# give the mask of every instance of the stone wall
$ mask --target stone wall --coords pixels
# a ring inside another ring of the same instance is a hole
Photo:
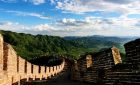
[[[72,78],[73,80],[84,81],[86,82],[97,83],[100,85],[105,85],[103,84],[110,85],[130,85],[134,84],[136,85],[140,85],[140,39],[137,39],[137,40],[129,42],[124,45],[126,52],[126,56],[127,60],[126,63],[122,63],[121,57],[119,51],[120,50],[115,47],[111,47],[113,48],[106,49],[97,53],[89,54],[87,54],[92,56],[92,67],[88,68],[86,67],[88,63],[87,64],[86,56],[88,55],[83,55],[82,58],[75,62],[75,64],[73,66],[72,75],[73,73]]]
[[[75,62],[72,69],[72,80],[75,80],[89,82],[94,82],[96,79],[96,71],[92,69],[95,67],[95,63],[93,61],[92,55],[88,54],[89,55],[84,55],[80,56],[83,57],[77,61],[75,61]],[[91,60],[93,64],[91,65],[89,65],[91,62]],[[90,57],[92,58],[89,58]]]
[[[4,71],[3,70],[4,64],[3,60],[4,62],[3,55],[3,38],[1,34],[0,35],[0,82],[4,82],[3,79],[3,75],[4,77],[3,73]]]
[[[15,84],[13,85],[17,84],[19,85],[25,82],[26,81],[40,79],[40,80],[44,79],[48,79],[46,78],[49,77],[54,76],[54,74],[57,74],[63,70],[65,63],[64,59],[61,65],[54,66],[52,67],[40,66],[34,65],[17,55],[15,51],[10,44],[3,42],[3,38],[0,34],[0,85],[10,85]]]
[[[0,75],[2,73],[3,69],[3,38],[1,34],[0,36]]]
[[[126,53],[127,61],[127,63],[131,65],[132,67],[132,68],[136,69],[140,68],[140,39],[137,39],[137,40],[129,42],[124,45]]]
[[[105,74],[106,74],[106,75],[103,81],[105,84],[112,85],[117,85],[115,84],[120,85],[140,85],[140,70],[136,70],[128,68],[127,65],[128,64],[120,66],[119,66],[113,70],[112,69],[108,69]]]

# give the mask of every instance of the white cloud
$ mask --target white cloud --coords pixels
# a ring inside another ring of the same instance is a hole
[[[38,5],[46,3],[46,1],[44,0],[20,0],[25,2],[29,3],[27,2],[34,4],[34,5]],[[16,0],[0,0],[1,1],[7,3],[16,3],[20,1]]]
[[[0,22],[0,25],[8,25],[9,26],[13,24],[12,22]]]
[[[31,28],[35,29],[33,30],[36,31],[51,31],[55,30],[53,27],[47,24],[39,24],[41,25],[37,25]]]
[[[55,2],[55,0],[50,0],[51,4],[54,4]]]
[[[42,19],[50,19],[50,17],[42,15],[42,14],[35,13],[29,12],[16,11],[8,10],[4,10],[4,12],[11,13],[15,14],[19,16],[29,16],[36,17]],[[3,11],[3,10],[2,9],[2,11]]]
[[[57,9],[61,9],[64,13],[69,13],[69,12],[73,13],[77,13],[79,14],[89,12],[99,11],[112,12],[112,11],[117,12],[124,14],[135,13],[140,13],[140,7],[139,3],[140,5],[140,0],[85,0],[87,1],[83,0],[53,0],[53,3],[55,3]]]
[[[13,22],[7,21],[5,22],[0,22],[0,30],[7,30],[21,33],[25,33],[38,34],[43,34],[54,35],[52,33],[55,31],[57,30],[55,29],[51,26],[47,24],[41,24],[33,26],[28,26],[20,24],[16,22],[17,23]]]
[[[70,18],[65,18],[54,23],[50,24],[41,24],[34,26],[30,26],[22,25],[17,23],[7,22],[0,22],[0,29],[6,30],[10,30],[12,31],[28,33],[37,34],[43,34],[59,36],[81,36],[94,35],[98,35],[115,36],[140,36],[140,25],[140,21],[139,19],[119,18],[114,18],[106,19],[93,17],[89,16],[84,19],[80,20],[78,20]]]
[[[1,1],[7,3],[14,3],[18,0],[0,0]]]
[[[35,5],[39,5],[45,3],[45,0],[28,0],[31,2]]]
[[[138,22],[139,24],[139,19],[134,19],[124,18],[126,19],[118,18],[106,19],[93,17],[89,16],[91,17],[87,17],[83,20],[75,20],[72,22],[69,21],[72,19],[67,19],[65,18],[61,20],[63,21],[58,21],[57,24],[53,25],[55,29],[56,26],[59,30],[57,30],[56,34],[62,36],[81,36],[94,35],[98,35],[115,36],[140,36],[139,32],[140,32],[139,26]]]
[[[8,21],[4,22],[0,22],[0,29],[3,30],[9,30],[17,32],[22,32],[27,29],[29,29],[29,28],[23,25],[17,24],[19,23],[15,23]]]
[[[73,23],[77,20],[73,19],[69,19],[63,18],[62,21],[62,23]]]
[[[133,2],[133,0],[103,0],[105,1],[117,4],[127,4]]]

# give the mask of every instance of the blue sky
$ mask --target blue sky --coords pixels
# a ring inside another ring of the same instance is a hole
[[[59,36],[84,36],[95,35],[116,36],[140,36],[140,0],[0,0],[0,29],[3,30],[9,30],[17,32],[29,33],[34,34],[43,34]]]

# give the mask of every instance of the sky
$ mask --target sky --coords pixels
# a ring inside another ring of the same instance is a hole
[[[0,0],[0,30],[8,30],[16,32],[24,33],[37,34],[47,35],[60,36],[89,36],[94,35],[115,36],[136,36],[140,37],[140,0]]]

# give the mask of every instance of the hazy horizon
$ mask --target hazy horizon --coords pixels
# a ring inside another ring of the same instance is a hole
[[[92,35],[80,36],[76,36],[70,35],[72,36],[57,36],[59,37],[63,37],[61,38],[66,37],[79,37],[77,38],[84,37],[111,37],[124,38],[140,38],[140,36],[111,36],[99,35]],[[55,35],[42,34],[34,34],[21,32],[15,32],[17,33],[21,33],[28,34],[36,36],[37,35],[42,35],[55,36]],[[8,31],[13,32],[15,31],[5,30],[0,30],[1,31]]]

